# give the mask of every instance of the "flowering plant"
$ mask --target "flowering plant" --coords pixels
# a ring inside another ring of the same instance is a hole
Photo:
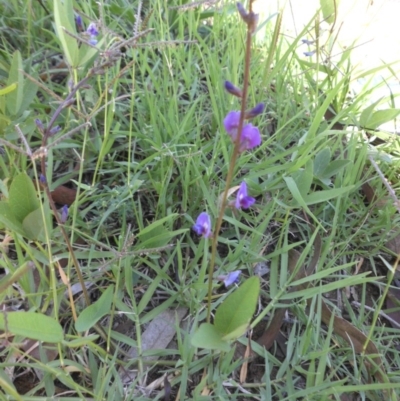
[[[206,239],[210,238],[212,242],[211,260],[209,264],[208,285],[208,296],[207,323],[202,324],[192,339],[192,344],[200,347],[218,349],[225,351],[230,349],[225,341],[239,337],[245,332],[255,309],[259,291],[259,281],[258,277],[252,277],[242,284],[238,290],[229,295],[217,309],[213,326],[210,322],[211,318],[211,304],[214,270],[217,250],[218,236],[227,204],[238,210],[248,209],[255,204],[256,199],[248,195],[247,183],[243,180],[238,187],[235,201],[227,203],[228,192],[234,177],[234,170],[238,157],[243,153],[254,149],[261,145],[262,141],[261,133],[257,127],[244,120],[249,120],[261,114],[264,109],[264,104],[260,103],[246,111],[246,107],[250,70],[251,39],[257,25],[258,17],[252,10],[252,1],[250,1],[248,13],[241,4],[237,3],[239,14],[247,26],[246,54],[244,76],[242,89],[238,87],[229,81],[225,81],[224,86],[227,92],[241,99],[241,109],[228,112],[223,121],[224,128],[234,145],[229,165],[224,192],[216,223],[212,231],[212,217],[206,212],[201,212],[192,228],[196,234]],[[235,270],[217,277],[226,287],[238,283],[242,270]]]

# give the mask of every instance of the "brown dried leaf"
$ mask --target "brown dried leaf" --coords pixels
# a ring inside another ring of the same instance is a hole
[[[154,349],[166,349],[176,334],[175,325],[177,321],[180,322],[187,313],[187,309],[182,307],[175,309],[168,309],[160,313],[148,326],[142,336],[142,349],[132,348],[127,352],[128,357],[133,359],[137,358],[139,354],[147,350]],[[121,378],[124,383],[130,382],[135,374],[120,370]],[[159,356],[147,356],[145,360],[157,360]]]

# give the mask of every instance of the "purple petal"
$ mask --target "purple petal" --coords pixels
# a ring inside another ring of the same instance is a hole
[[[241,98],[242,96],[242,90],[234,85],[229,81],[225,81],[224,86],[228,93],[229,93],[237,97]]]
[[[237,271],[233,271],[227,274],[224,280],[224,284],[226,288],[227,287],[233,284],[238,282],[241,272],[240,270],[235,270]]]
[[[91,22],[88,27],[86,31],[90,36],[98,36],[99,32],[98,31],[95,23]]]
[[[255,203],[255,198],[248,196],[247,191],[247,186],[245,182],[243,181],[240,186],[239,190],[238,190],[236,199],[235,203],[235,207],[238,209],[242,208],[243,209],[247,209]]]
[[[93,46],[95,46],[98,42],[97,40],[93,35],[88,42]]]
[[[237,129],[239,124],[240,116],[240,112],[236,111],[232,111],[228,113],[223,122],[224,126],[224,127],[227,132],[232,138],[233,141],[235,141],[237,133]]]
[[[208,238],[212,235],[211,230],[211,219],[209,215],[205,212],[202,212],[198,217],[195,224],[191,227],[196,233],[197,235],[201,235],[205,238]]]
[[[316,50],[312,50],[314,51],[309,51],[302,53],[306,56],[309,57],[313,56],[316,52]]]
[[[249,150],[261,144],[261,135],[258,128],[254,126],[251,124],[246,124],[248,125],[244,126],[242,131],[239,151],[242,152],[246,150]]]

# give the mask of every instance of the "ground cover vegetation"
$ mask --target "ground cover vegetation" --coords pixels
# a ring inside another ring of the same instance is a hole
[[[400,394],[398,255],[399,251],[398,202],[399,141],[396,134],[378,128],[398,116],[394,94],[371,102],[378,85],[374,79],[380,72],[397,78],[395,63],[359,73],[351,63],[352,48],[337,50],[336,1],[321,1],[321,9],[295,38],[281,34],[282,10],[262,20],[252,9],[252,3],[214,1],[191,3],[175,1],[11,1],[0,0],[1,17],[0,56],[0,275],[0,394],[3,399],[128,400],[396,400]]]

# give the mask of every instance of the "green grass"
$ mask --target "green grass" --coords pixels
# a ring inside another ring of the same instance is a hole
[[[142,21],[138,31],[152,29],[95,75],[77,92],[76,103],[60,112],[55,125],[62,127],[56,138],[87,121],[91,124],[47,150],[45,169],[50,191],[62,185],[78,191],[64,228],[73,248],[73,258],[58,223],[50,223],[51,209],[45,192],[38,197],[47,222],[32,222],[47,229],[39,238],[28,238],[0,220],[0,290],[1,307],[4,311],[23,310],[53,317],[62,326],[64,342],[56,344],[39,343],[33,352],[22,334],[2,336],[0,352],[0,394],[3,399],[38,400],[56,396],[66,399],[129,400],[171,399],[276,400],[339,400],[342,393],[370,400],[395,399],[400,396],[399,327],[392,328],[381,312],[386,312],[385,294],[396,289],[391,271],[396,251],[387,247],[388,240],[399,235],[397,207],[368,157],[374,157],[392,189],[398,190],[399,144],[396,134],[364,129],[359,121],[377,87],[367,85],[355,95],[349,85],[360,77],[353,73],[350,48],[327,64],[321,62],[333,51],[328,44],[311,59],[306,59],[299,50],[300,40],[313,30],[313,20],[294,41],[276,34],[277,16],[264,26],[265,40],[254,43],[248,105],[264,102],[267,110],[253,121],[263,134],[262,146],[239,157],[232,186],[245,179],[257,202],[249,212],[226,210],[220,235],[214,277],[240,268],[243,277],[253,276],[256,265],[268,265],[270,272],[262,277],[258,308],[252,320],[253,341],[261,335],[265,324],[279,308],[290,306],[281,330],[283,337],[267,351],[255,341],[251,344],[259,359],[252,362],[243,384],[238,379],[243,360],[234,349],[226,353],[193,348],[192,335],[206,318],[210,242],[198,238],[190,229],[199,213],[206,210],[215,222],[233,147],[221,121],[230,110],[240,110],[239,101],[226,93],[222,84],[226,79],[240,86],[243,82],[245,29],[232,2],[206,14],[204,6],[178,12],[159,0],[141,4]],[[64,54],[62,45],[54,30],[53,2],[44,2],[49,14],[35,1],[0,1],[3,10],[0,27],[0,90],[8,85],[13,74],[24,83],[21,108],[13,111],[14,93],[0,98],[0,139],[25,149],[14,127],[18,124],[33,151],[40,147],[42,139],[34,121],[39,117],[46,127],[60,103],[44,87],[65,100],[72,84],[84,78],[92,66],[107,60],[99,54],[79,69],[72,69],[61,82],[53,82],[54,70],[51,60]],[[100,4],[86,0],[73,4],[88,26],[89,18],[101,21],[100,47],[105,50],[124,38],[132,37],[139,3],[125,1]],[[384,378],[371,377],[371,354],[358,352],[335,332],[335,321],[325,324],[321,319],[322,299],[338,315],[365,334],[375,344],[383,362]],[[41,161],[4,145],[0,161],[0,182],[3,201],[8,201],[11,181],[25,170],[33,180],[41,172]],[[322,238],[322,248],[315,273],[300,280],[290,273],[289,248],[299,251],[298,268],[309,263],[314,251],[313,235],[307,217]],[[74,257],[77,261],[93,308],[88,331],[77,332],[74,321],[88,305],[82,293]],[[215,280],[211,314],[236,287],[226,290]],[[316,166],[330,158],[330,163],[345,160],[331,175],[317,174]],[[18,48],[23,70],[44,85],[38,89],[12,65]],[[361,187],[367,181],[375,191],[377,199],[367,203]],[[378,107],[390,110],[394,103],[389,95]],[[110,285],[114,289],[108,299],[99,298]],[[185,311],[182,321],[174,314],[178,307]],[[379,143],[367,138],[367,133],[382,139]],[[167,327],[156,328],[162,316]],[[398,66],[392,65],[389,70],[396,77]],[[364,77],[371,78],[380,71],[369,71]],[[124,382],[128,369],[133,373],[130,380]],[[0,323],[7,327],[6,311]],[[293,286],[308,283],[308,289]],[[328,108],[334,116],[326,119]]]

